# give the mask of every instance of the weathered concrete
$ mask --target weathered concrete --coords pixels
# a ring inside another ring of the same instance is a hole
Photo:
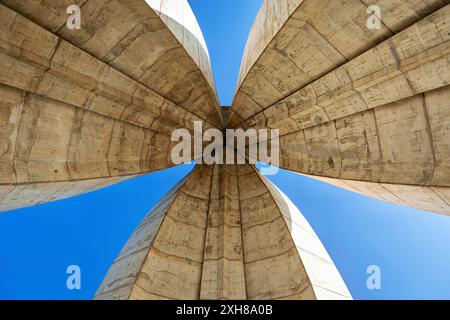
[[[450,0],[328,0],[266,0],[252,29],[247,45],[232,109],[224,111],[219,108],[206,45],[197,22],[186,0],[62,0],[58,1],[0,0],[0,211],[40,204],[94,190],[140,175],[172,166],[170,136],[174,129],[186,128],[192,132],[194,121],[202,121],[204,130],[211,128],[271,128],[280,130],[281,167],[372,197],[439,213],[450,214]],[[147,216],[118,256],[97,293],[96,299],[346,299],[351,297],[334,264],[312,229],[292,203],[253,167],[246,165],[217,165],[198,167]],[[78,4],[82,11],[82,30],[69,30],[65,27],[68,5]],[[368,5],[380,5],[382,25],[381,30],[369,30],[366,25]]]
[[[177,187],[146,217],[118,256],[97,292],[96,299],[291,299],[351,299],[350,295],[336,268],[317,236],[298,210],[282,193],[252,167],[247,165],[198,166],[191,175]]]
[[[155,10],[143,1],[36,1],[32,0],[10,1],[0,1],[0,65],[2,69],[0,77],[0,188],[5,191],[0,200],[0,211],[62,198],[89,191],[100,181],[109,184],[137,175],[167,168],[173,165],[170,159],[171,144],[170,137],[174,129],[185,128],[192,130],[194,121],[204,121],[204,129],[222,126],[206,48],[195,18],[186,1],[151,2]],[[82,30],[68,30],[65,25],[68,16],[65,9],[74,3],[82,7]],[[172,16],[181,12],[183,20],[172,20]],[[182,40],[174,29],[182,32]],[[70,192],[58,192],[69,188]]]
[[[437,57],[426,51],[446,41],[448,37],[446,30],[446,14],[448,9],[440,10],[448,1],[436,0],[424,2],[419,0],[408,1],[396,0],[386,0],[369,2],[357,0],[346,1],[334,0],[319,3],[313,0],[276,1],[266,0],[252,28],[245,51],[233,107],[232,126],[236,126],[241,122],[295,94],[301,100],[294,103],[286,103],[288,107],[294,107],[299,102],[311,100],[310,96],[313,92],[305,91],[305,87],[309,88],[319,97],[336,99],[349,96],[339,96],[346,85],[355,81],[358,86],[375,79],[367,77],[378,72],[378,76],[389,75],[378,71],[407,71],[446,55],[445,47],[437,47],[433,53]],[[367,9],[370,4],[378,4],[382,11],[382,30],[370,30],[366,27]],[[435,17],[421,22],[428,14],[440,11]],[[300,112],[299,108],[289,113],[289,115]],[[320,103],[323,107],[330,104]]]
[[[281,167],[308,175],[345,180],[358,185],[358,192],[384,200],[390,198],[370,191],[376,185],[386,185],[395,201],[413,207],[446,214],[450,213],[449,199],[440,194],[448,194],[450,185],[450,124],[449,102],[450,94],[450,6],[447,1],[349,1],[334,0],[325,2],[310,1],[277,1],[267,0],[254,25],[247,45],[229,125],[246,128],[271,128],[280,130]],[[378,4],[382,11],[382,30],[370,30],[366,27],[367,5]],[[417,197],[417,192],[430,195]]]
[[[246,286],[244,272],[244,265],[242,231],[241,214],[240,209],[238,187],[238,178],[236,166],[223,166],[215,165],[214,170],[210,196],[210,200],[203,263],[202,278],[200,298],[209,300],[226,299],[246,299]]]

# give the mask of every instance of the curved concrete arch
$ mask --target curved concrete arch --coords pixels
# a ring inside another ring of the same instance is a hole
[[[314,300],[331,300],[351,299],[350,293],[331,259],[317,236],[296,207],[281,192],[249,165],[223,165],[207,166],[203,165],[198,167],[158,205],[144,219],[116,259],[98,290],[95,299],[104,300],[129,299],[133,300],[150,299],[267,300],[271,299]]]
[[[407,1],[395,0],[366,1],[354,0],[349,1],[335,0],[320,2],[309,0],[265,0],[252,28],[246,45],[233,105],[232,127],[237,125],[292,94],[377,45],[443,7],[449,2],[445,0],[436,0],[425,2],[418,0]],[[380,30],[369,30],[366,25],[369,16],[367,12],[369,5],[378,5],[382,11]]]
[[[157,13],[178,40],[186,49],[202,71],[214,92],[216,93],[216,89],[211,67],[208,49],[200,27],[196,18],[187,0],[146,0],[147,4]]]
[[[205,129],[222,126],[207,53],[199,27],[186,1],[172,2],[181,5],[183,20],[177,22],[169,17],[180,7],[167,7],[166,1],[161,2],[161,11],[154,11],[145,1],[112,1],[92,0],[39,2],[31,0],[15,1],[0,1],[0,13],[2,24],[0,32],[0,63],[2,70],[0,77],[0,137],[0,210],[4,211],[69,197],[136,176],[172,166],[170,155],[171,145],[170,136],[174,129],[183,128],[193,131],[194,122],[203,120]],[[70,30],[65,27],[68,6],[74,4],[81,6],[82,30]],[[182,28],[182,38],[178,40],[168,26]]]
[[[366,26],[368,1],[346,1],[336,0],[321,2],[304,0],[283,23],[269,21],[278,21],[273,1],[266,1],[259,19],[261,25],[277,25],[269,35],[261,33],[256,22],[247,49],[252,48],[251,43],[268,43],[267,47],[254,51],[255,57],[244,59],[240,86],[237,91],[230,121],[230,125],[245,128],[271,128],[280,130],[281,168],[318,177],[342,186],[352,185],[354,190],[367,195],[417,208],[445,214],[450,214],[450,151],[447,141],[450,134],[448,104],[450,93],[450,35],[447,28],[450,23],[450,6],[447,1],[374,1],[382,10],[380,30],[369,30]],[[281,1],[277,7],[287,8],[286,2]]]
[[[94,190],[173,165],[170,155],[173,145],[171,134],[176,129],[185,128],[192,133],[195,121],[203,121],[203,129],[231,127],[280,129],[281,167],[357,192],[380,199],[440,213],[450,214],[450,10],[449,0],[328,0],[266,0],[252,29],[242,64],[238,87],[229,119],[224,123],[216,95],[207,48],[196,19],[186,0],[62,0],[58,1],[0,0],[0,211],[40,204]],[[315,233],[289,199],[250,165],[218,165],[200,165],[147,216],[118,256],[97,292],[96,299],[351,299],[350,294],[336,267]],[[65,27],[68,5],[81,6],[82,29],[70,30]],[[368,6],[374,4],[382,8],[381,29],[367,29]]]
[[[244,51],[237,84],[236,91],[237,91],[247,76],[250,70],[261,56],[270,43],[277,35],[288,20],[291,15],[297,8],[303,0],[292,0],[270,1],[264,0],[250,31]]]
[[[129,77],[174,103],[195,114],[216,127],[222,127],[221,114],[213,79],[209,58],[204,40],[197,22],[186,0],[166,0],[156,1],[130,0],[91,0],[39,2],[31,0],[14,1],[2,0],[0,3],[37,24],[57,36],[69,42],[78,48],[85,51]],[[65,26],[68,15],[66,11],[69,6],[75,4],[81,6],[81,30],[69,30]]]

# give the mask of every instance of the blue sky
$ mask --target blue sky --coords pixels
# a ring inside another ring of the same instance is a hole
[[[99,191],[71,199],[25,209],[0,214],[0,299],[90,299],[119,251],[140,221],[162,196],[193,168],[190,164],[139,178]],[[277,176],[268,177],[292,199],[309,221],[331,255],[355,299],[450,299],[450,218],[377,201],[330,186],[290,172],[281,171]],[[249,31],[262,0],[190,0],[202,28],[209,49],[220,98],[223,105],[231,104],[243,51]],[[82,274],[82,289],[70,291],[66,287],[66,267],[73,264],[80,265]],[[367,275],[366,270],[369,265],[379,265],[382,272],[382,289],[371,291],[366,286]]]

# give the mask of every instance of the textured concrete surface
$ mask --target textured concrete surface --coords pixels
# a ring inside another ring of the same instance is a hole
[[[100,178],[104,184],[110,184],[132,176],[170,167],[171,135],[174,129],[181,128],[193,129],[193,122],[203,120],[205,129],[222,126],[207,51],[196,20],[186,1],[164,1],[159,4],[152,2],[155,10],[143,1],[75,1],[82,9],[82,30],[70,30],[65,27],[67,16],[66,9],[73,1],[45,1],[25,0],[20,1],[0,1],[0,63],[2,70],[0,77],[0,186],[0,211],[31,205],[90,191]],[[182,19],[171,19],[178,14]]]
[[[315,233],[295,206],[275,187],[254,168],[248,165],[216,165],[197,167],[190,176],[177,187],[150,212],[132,236],[113,264],[96,294],[96,299],[225,299],[352,299],[335,266]]]
[[[0,211],[35,205],[91,191],[137,176],[173,166],[170,156],[173,146],[170,137],[174,129],[185,128],[192,133],[195,121],[202,121],[204,130],[212,128],[271,128],[280,130],[280,167],[356,192],[383,200],[443,214],[450,213],[450,0],[328,0],[266,0],[252,28],[246,48],[232,108],[224,111],[219,107],[207,48],[197,21],[186,0],[62,0],[58,1],[0,0],[0,202]],[[312,229],[295,206],[274,186],[250,165],[199,166],[146,217],[116,259],[97,292],[96,299],[347,299],[351,297],[334,264]],[[79,31],[66,29],[67,7],[74,4],[81,6],[82,27]],[[370,4],[381,7],[381,30],[369,30],[366,25]]]
[[[450,184],[450,116],[449,112],[450,84],[450,6],[447,1],[365,1],[353,0],[349,1],[335,0],[319,2],[310,0],[298,1],[278,1],[266,0],[249,36],[230,119],[230,125],[245,128],[272,128],[280,130],[281,168],[318,177],[323,180],[340,179],[333,184],[355,185],[358,192],[377,198],[439,213],[450,214],[449,190]],[[382,29],[370,31],[366,26],[368,5],[380,5]],[[381,188],[384,192],[373,192]]]

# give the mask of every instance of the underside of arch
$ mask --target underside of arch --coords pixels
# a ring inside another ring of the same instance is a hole
[[[139,175],[174,166],[170,159],[171,141],[170,136],[175,129],[184,128],[193,131],[194,121],[202,121],[204,129],[223,127],[221,112],[216,95],[207,49],[198,24],[187,1],[169,0],[160,1],[114,0],[77,0],[45,1],[25,0],[17,1],[1,0],[0,5],[1,26],[0,31],[0,165],[0,211],[38,204],[83,193]],[[81,8],[81,30],[70,30],[66,27],[67,7],[75,4]]]
[[[281,192],[249,165],[223,165],[207,166],[203,165],[198,167],[158,205],[144,219],[116,259],[97,292],[96,299],[189,299],[225,300],[248,299],[351,299],[351,295],[327,252],[310,226],[298,210]]]
[[[251,31],[244,56],[229,123],[231,127],[280,129],[280,166],[285,169],[312,176],[363,194],[417,208],[450,215],[450,95],[450,6],[447,1],[395,0],[362,1],[358,0],[305,1],[282,1],[266,0]],[[381,11],[381,29],[370,30],[367,26],[371,5],[378,5]]]

